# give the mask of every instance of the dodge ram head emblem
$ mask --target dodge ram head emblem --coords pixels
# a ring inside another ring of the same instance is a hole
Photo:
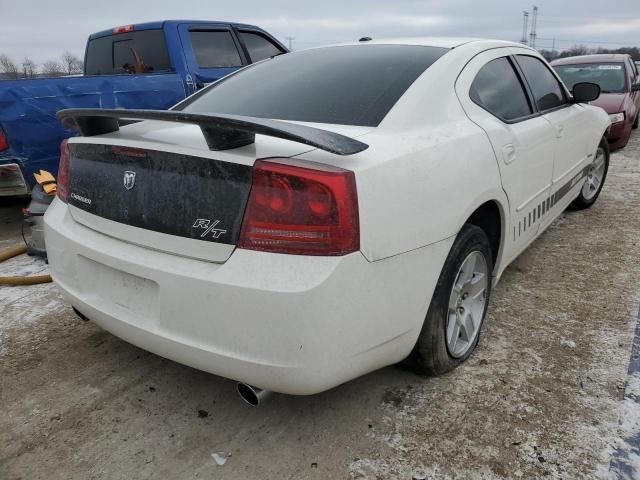
[[[135,183],[136,172],[132,171],[125,171],[124,174],[124,186],[127,190],[131,190],[134,187]]]

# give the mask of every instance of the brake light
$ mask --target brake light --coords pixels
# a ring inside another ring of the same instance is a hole
[[[336,167],[287,159],[258,159],[254,165],[252,186],[238,244],[238,248],[290,254],[338,256],[359,250],[359,221],[355,177],[353,172]]]
[[[5,134],[0,130],[0,151],[3,151],[8,149],[9,148],[9,144],[8,139],[7,139]]]
[[[133,32],[136,26],[132,25],[126,25],[124,26],[120,26],[113,29],[113,34],[117,34]]]
[[[60,161],[58,170],[57,187],[57,195],[63,202],[67,203],[69,194],[69,181],[70,159],[70,154],[67,138],[61,142],[60,149]]]

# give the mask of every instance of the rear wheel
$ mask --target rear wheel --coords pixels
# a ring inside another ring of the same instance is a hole
[[[594,159],[591,165],[584,185],[579,195],[569,207],[573,210],[579,210],[591,207],[597,199],[603,187],[608,170],[610,153],[607,140],[603,138],[599,145]]]
[[[491,290],[491,274],[493,266],[489,239],[483,230],[476,226],[468,224],[461,229],[448,256],[440,276],[418,340],[407,362],[420,374],[437,375],[453,369],[469,357],[477,345],[482,324],[485,317]]]

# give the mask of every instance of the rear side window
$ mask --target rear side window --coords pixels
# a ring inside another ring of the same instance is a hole
[[[510,62],[505,56],[489,62],[481,68],[473,82],[470,91],[470,96],[473,101],[494,115],[504,120],[510,121],[527,116],[532,114],[532,110],[520,80]]]
[[[252,62],[256,62],[284,52],[272,42],[263,36],[257,33],[241,31],[237,33],[247,49]]]
[[[397,101],[422,73],[449,50],[444,48],[402,45],[362,45],[316,48],[281,55],[241,70],[202,92],[191,97],[179,106],[181,110],[197,113],[222,113],[246,116],[297,121],[365,126],[377,126]]]
[[[561,86],[556,78],[542,61],[535,57],[523,55],[517,55],[518,63],[522,69],[533,95],[539,111],[544,111],[555,108],[567,103]]]
[[[242,65],[242,61],[239,53],[230,31],[190,31],[190,36],[193,50],[199,67],[204,68],[229,67],[237,67]]]
[[[154,72],[171,70],[171,67],[163,30],[156,30],[143,30],[97,38],[89,41],[86,59],[86,75],[130,74]]]

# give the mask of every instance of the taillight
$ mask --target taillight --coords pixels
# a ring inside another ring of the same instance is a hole
[[[0,151],[3,151],[8,149],[9,148],[9,144],[8,139],[7,139],[5,134],[0,129]]]
[[[254,165],[252,186],[244,218],[238,248],[291,254],[339,256],[359,250],[359,225],[357,196],[354,172],[336,167],[286,159],[265,159],[256,161]]]
[[[57,196],[67,204],[69,193],[69,181],[70,159],[70,154],[67,138],[61,142],[60,149],[60,160],[57,179]]]

